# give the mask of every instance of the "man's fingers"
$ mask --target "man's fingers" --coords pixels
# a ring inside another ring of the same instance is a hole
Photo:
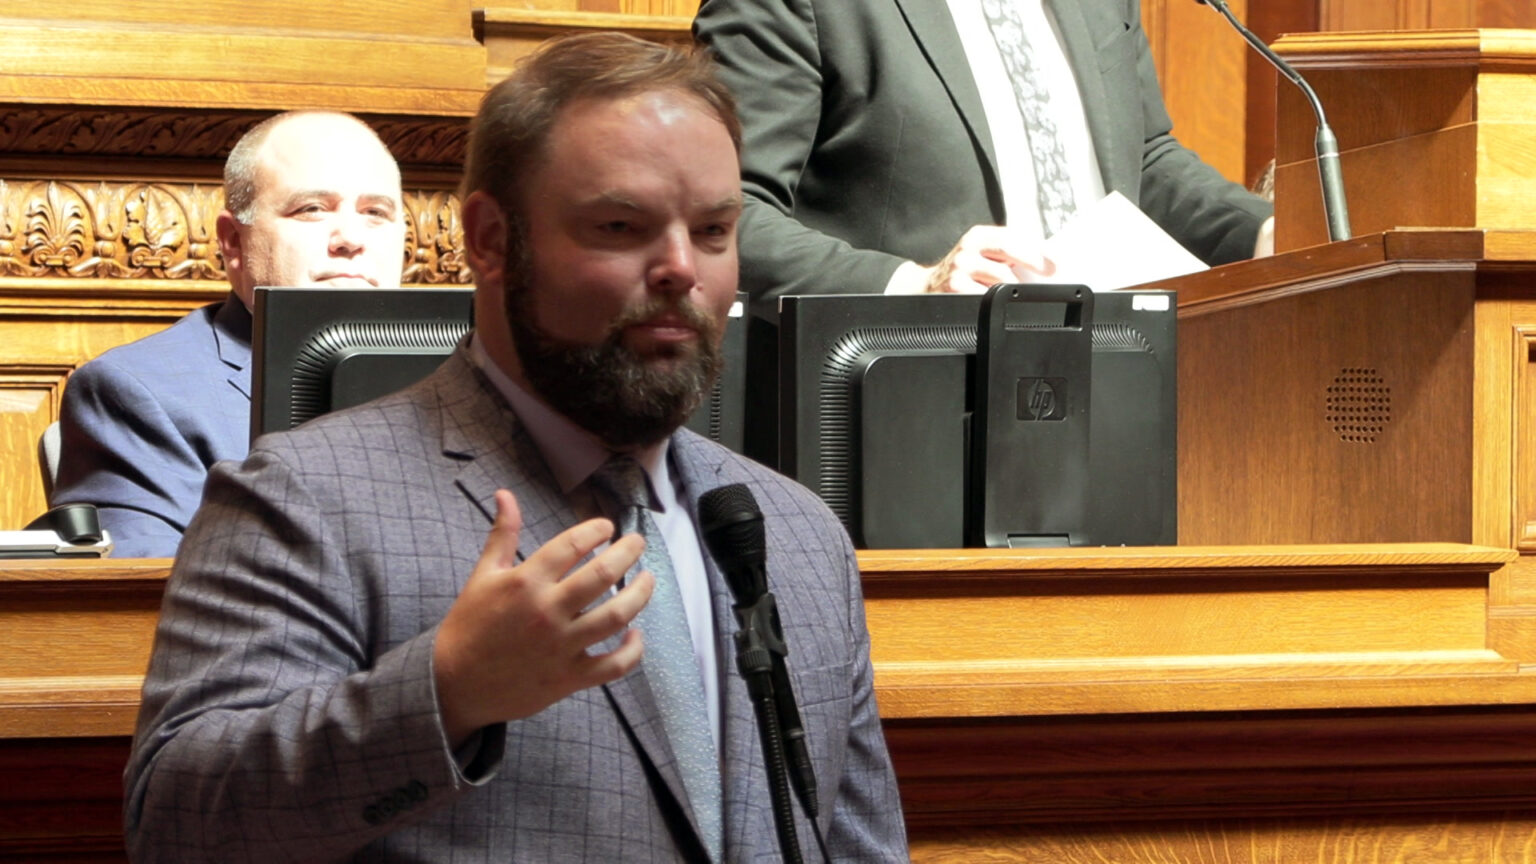
[[[980,272],[993,281],[986,284],[1017,279],[1027,279],[1030,272],[1048,277],[1054,270],[1054,266],[1044,255],[1037,245],[1025,241],[1017,231],[1001,226],[975,226],[964,234],[956,249],[990,261],[1001,262],[1007,269],[1003,271],[991,269]],[[1009,278],[999,279],[995,277],[1005,272]],[[984,278],[976,278],[976,282],[984,282]]]
[[[500,568],[508,568],[515,565],[521,526],[520,510],[512,493],[505,489],[498,489],[495,494],[496,516],[479,560],[482,567],[487,565]]]
[[[1008,283],[1016,281],[1016,275],[1004,262],[987,259],[976,259],[970,262],[970,266],[966,272],[966,276],[983,290],[995,284],[1002,283]],[[974,293],[979,289],[969,288],[968,293]],[[958,288],[965,292],[968,286]]]
[[[625,676],[637,666],[643,657],[644,646],[642,634],[637,630],[631,630],[626,633],[618,646],[611,652],[594,655],[585,655],[577,659],[573,671],[578,684],[577,689],[584,689],[609,683]]]
[[[570,637],[585,648],[609,638],[631,624],[648,602],[654,590],[654,576],[648,571],[642,571],[613,596],[583,613],[577,617],[570,631]]]
[[[622,579],[624,575],[639,559],[644,549],[644,541],[639,534],[630,534],[622,537],[567,577],[556,587],[562,594],[559,604],[573,618]]]
[[[1011,272],[1023,278],[1028,271],[1039,275],[1048,275],[1054,271],[1054,265],[1038,250],[1026,250],[1015,248],[995,250],[995,254],[985,256],[1005,264]]]
[[[1014,264],[1012,269],[1018,279],[1024,282],[1032,282],[1037,279],[1054,277],[1056,273],[1056,266],[1053,260],[1047,257],[1041,256],[1037,262],[1019,262]]]
[[[545,576],[547,581],[553,583],[562,580],[580,560],[610,538],[613,528],[612,523],[606,519],[591,519],[565,530],[539,548],[521,565]]]
[[[1054,266],[1035,245],[1023,241],[1018,232],[1003,226],[977,225],[969,229],[945,257],[931,269],[926,287],[928,291],[939,293],[981,293],[995,284],[1033,281],[1032,276],[1047,276],[1054,272]]]

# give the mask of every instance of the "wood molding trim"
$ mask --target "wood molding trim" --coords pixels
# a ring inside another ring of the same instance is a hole
[[[184,110],[104,104],[63,104],[41,105],[0,102],[0,164],[15,166],[26,156],[34,156],[51,164],[74,157],[91,157],[87,164],[99,165],[102,156],[143,160],[171,176],[181,176],[176,159],[216,185],[220,180],[223,161],[237,140],[254,124],[287,108],[230,111],[193,108]],[[462,166],[472,110],[466,115],[448,111],[425,114],[400,114],[361,110],[351,112],[371,126],[405,170],[438,169],[456,177]],[[107,176],[120,175],[116,162]]]
[[[0,78],[0,100],[31,104],[124,104],[166,107],[264,109],[315,108],[382,113],[473,115],[482,88],[485,53],[465,29],[463,38],[414,38],[405,34],[343,34],[318,32],[179,29],[171,25],[147,28],[92,21],[76,26],[0,19],[0,55],[8,59]]]
[[[1513,536],[1515,548],[1522,554],[1536,554],[1536,443],[1529,437],[1536,434],[1536,322],[1518,324],[1512,328],[1515,373],[1511,438],[1513,449]]]
[[[692,16],[640,14],[578,10],[534,9],[506,7],[487,7],[474,10],[474,33],[486,47],[486,84],[491,87],[508,76],[517,60],[529,53],[542,42],[552,37],[584,32],[617,31],[639,38],[683,45],[692,43]]]
[[[1474,66],[1483,70],[1530,71],[1536,64],[1536,30],[1492,29],[1459,29],[1455,30],[1423,30],[1328,32],[1285,35],[1273,48],[1298,69],[1363,69],[1441,66]]]

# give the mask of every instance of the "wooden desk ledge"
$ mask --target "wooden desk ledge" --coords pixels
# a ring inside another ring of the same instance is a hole
[[[1451,544],[1375,544],[1371,545],[928,551],[873,551],[860,553],[882,715],[889,718],[976,717],[1521,703],[1536,700],[1536,677],[1522,671],[1521,662],[1490,647],[1488,631],[1490,582],[1494,574],[1517,557],[1512,550]]]
[[[879,702],[885,718],[970,718],[1163,712],[1472,705],[1536,702],[1536,676],[1521,667],[1536,660],[1490,644],[1490,581],[1517,555],[1511,550],[1450,544],[861,552]],[[101,561],[0,561],[0,737],[58,737],[129,734],[169,561],[112,559]]]

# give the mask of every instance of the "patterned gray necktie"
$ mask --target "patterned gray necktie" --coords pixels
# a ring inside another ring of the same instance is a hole
[[[647,544],[636,569],[650,570],[656,580],[652,597],[636,619],[646,640],[642,666],[662,717],[663,726],[676,756],[684,786],[712,860],[721,861],[723,848],[721,784],[717,751],[711,734],[704,692],[679,585],[662,534],[650,514],[643,469],[629,456],[615,456],[592,474],[594,487],[622,508],[618,528],[622,534],[639,533]]]
[[[1064,148],[1049,109],[1049,97],[1045,82],[1036,65],[1029,40],[1015,4],[1020,0],[981,0],[981,5],[1010,80],[1025,127],[1036,180],[1037,201],[1046,237],[1058,231],[1076,209]]]

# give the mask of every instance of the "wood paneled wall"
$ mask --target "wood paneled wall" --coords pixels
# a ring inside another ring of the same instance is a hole
[[[1316,0],[1322,30],[1333,31],[1451,29],[1474,28],[1536,28],[1536,3],[1531,0],[1395,0],[1391,2],[1361,2],[1357,0]]]
[[[222,272],[210,231],[223,153],[242,130],[269,112],[300,107],[328,107],[360,113],[380,130],[404,165],[410,195],[407,282],[465,282],[452,189],[461,157],[464,125],[486,83],[536,40],[573,29],[618,28],[662,38],[685,38],[698,0],[532,0],[480,10],[473,0],[337,0],[321,8],[304,0],[275,0],[257,5],[230,0],[167,7],[135,0],[80,0],[67,10],[12,4],[0,16],[0,223],[0,451],[0,528],[16,527],[43,508],[42,487],[34,456],[37,436],[54,417],[68,372],[107,348],[160,329],[191,308],[223,295]],[[1141,11],[1178,136],[1232,180],[1250,184],[1275,154],[1275,74],[1212,9],[1185,0],[1143,0]],[[1287,32],[1371,28],[1536,27],[1536,0],[1398,0],[1392,3],[1353,3],[1342,0],[1233,0],[1231,8],[1268,42]]]
[[[1268,62],[1249,48],[1210,7],[1184,0],[1142,0],[1142,13],[1177,136],[1230,179],[1250,185],[1275,155],[1275,92],[1283,83]],[[1536,0],[1395,0],[1391,2],[1361,2],[1357,0],[1231,0],[1229,7],[1258,37],[1271,44],[1283,34],[1320,31],[1405,30],[1483,28],[1536,28]]]

